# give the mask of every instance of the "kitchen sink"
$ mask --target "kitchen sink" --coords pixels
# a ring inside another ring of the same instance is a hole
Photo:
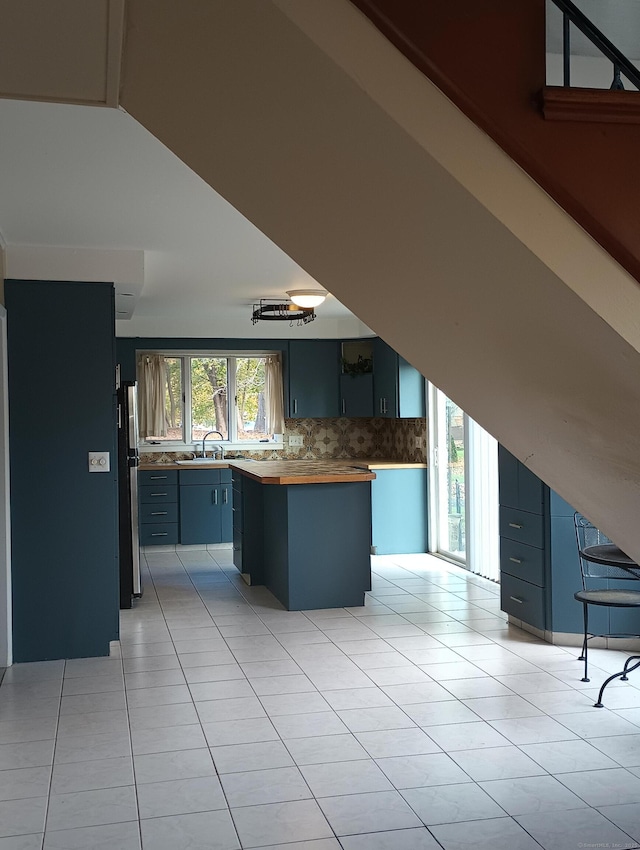
[[[203,465],[228,465],[228,460],[222,460],[211,458],[195,458],[193,459],[177,460],[176,463],[182,465],[188,465],[192,466]]]
[[[248,458],[231,458],[220,460],[221,459],[205,458],[194,458],[196,459],[177,460],[176,463],[180,465],[195,466],[205,465],[212,466],[227,466],[235,460],[242,460],[243,462],[247,462],[253,459]]]

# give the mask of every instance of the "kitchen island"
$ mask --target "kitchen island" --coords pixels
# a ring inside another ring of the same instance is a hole
[[[205,544],[234,542],[234,563],[248,584],[266,584],[286,607],[327,607],[362,604],[362,589],[350,585],[351,578],[365,573],[368,588],[370,551],[380,554],[427,551],[426,517],[427,511],[426,464],[378,458],[247,460],[229,458],[223,461],[210,459],[145,462],[139,467],[146,484],[172,484],[173,498],[166,499],[178,504],[146,505],[153,514],[142,518],[141,540],[145,545],[170,544]],[[159,495],[154,488],[147,501],[156,502]]]
[[[287,610],[363,606],[365,591],[370,588],[371,504],[371,482],[375,477],[375,472],[343,463],[299,460],[254,462],[230,461],[232,471],[234,523],[234,563],[249,584],[265,584]]]

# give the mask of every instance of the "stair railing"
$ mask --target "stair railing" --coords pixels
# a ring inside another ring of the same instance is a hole
[[[620,75],[625,76],[636,88],[640,90],[640,72],[621,52],[571,0],[550,0],[563,13],[563,83],[564,87],[570,87],[570,61],[571,57],[570,24],[573,23],[597,48],[613,65],[613,79],[610,90],[625,90]]]

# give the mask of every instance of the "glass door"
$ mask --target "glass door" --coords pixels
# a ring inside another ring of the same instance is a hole
[[[462,409],[433,386],[432,393],[431,438],[432,442],[430,466],[433,476],[431,504],[433,508],[431,539],[434,543],[433,550],[462,564],[466,564],[466,464],[465,460],[466,428]]]
[[[429,535],[430,550],[483,576],[497,580],[499,573],[499,554],[497,442],[465,413],[456,403],[433,385],[429,385],[429,494],[430,498]]]

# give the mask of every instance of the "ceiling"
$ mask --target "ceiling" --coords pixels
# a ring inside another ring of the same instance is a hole
[[[330,281],[316,281],[132,118],[118,109],[0,99],[0,240],[7,244],[7,277],[116,281],[118,315],[131,317],[117,322],[118,336],[275,338],[352,337],[371,335],[371,331],[331,295],[319,309],[316,321],[302,328],[282,322],[260,322],[254,327],[249,319],[254,305],[260,298],[284,299],[286,290],[319,286],[331,289]],[[640,31],[640,0],[577,0],[578,4],[628,56],[640,56],[637,35]],[[560,51],[561,15],[548,0],[548,51]],[[576,34],[572,50],[585,56],[593,52],[590,44]],[[42,37],[45,45],[50,25],[44,21]],[[98,25],[94,42],[99,43],[104,31]],[[27,14],[32,29],[34,16]]]
[[[321,286],[130,116],[116,109],[0,99],[0,230],[7,247],[7,277],[22,277],[35,251],[43,266],[54,269],[53,279],[69,279],[60,251],[47,253],[41,246],[87,249],[82,255],[106,271],[98,279],[118,280],[116,271],[109,277],[109,259],[118,268],[118,251],[144,251],[144,273],[141,281],[121,280],[117,290],[134,294],[135,306],[131,320],[117,322],[120,336],[297,337],[363,336],[372,333],[331,295],[317,311],[316,321],[300,328],[281,322],[250,323],[252,305],[261,298],[286,299],[286,290]]]

